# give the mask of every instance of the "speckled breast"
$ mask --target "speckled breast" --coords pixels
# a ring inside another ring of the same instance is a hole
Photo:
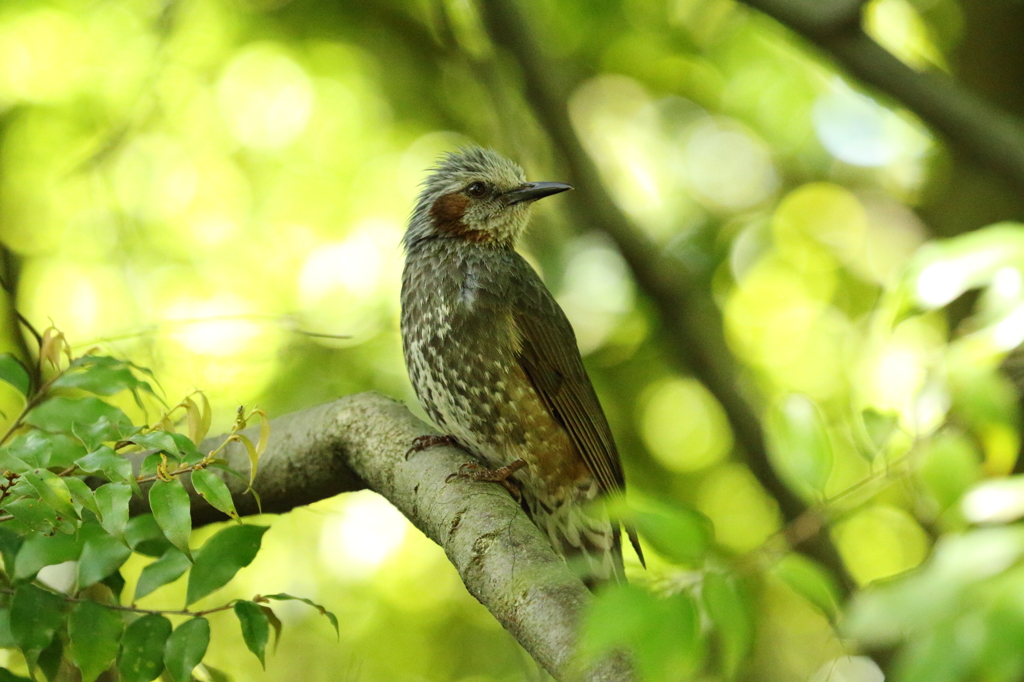
[[[532,390],[515,357],[514,335],[510,311],[500,295],[501,284],[492,268],[472,254],[436,253],[440,245],[422,247],[427,253],[411,253],[403,276],[402,305],[402,335],[406,363],[413,386],[424,409],[441,430],[454,436],[492,466],[502,466],[519,457],[531,438],[524,427],[521,411]]]

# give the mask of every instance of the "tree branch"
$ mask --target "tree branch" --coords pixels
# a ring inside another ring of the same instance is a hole
[[[859,5],[851,0],[824,2],[817,0],[741,0],[746,4],[777,20],[819,47],[853,77],[887,95],[906,107],[947,140],[949,144],[977,163],[1007,178],[1019,189],[1024,189],[1024,124],[1017,118],[988,103],[945,74],[916,71],[902,62],[865,34],[861,27]]]
[[[482,6],[485,25],[492,40],[514,57],[522,71],[526,98],[570,173],[569,181],[579,190],[568,195],[576,222],[608,234],[618,247],[640,289],[653,301],[670,342],[665,347],[672,360],[684,371],[692,372],[716,397],[725,411],[751,472],[777,502],[787,523],[801,517],[807,506],[779,479],[768,458],[760,420],[748,397],[741,393],[739,373],[724,338],[721,316],[709,292],[695,285],[681,262],[667,254],[635,228],[610,197],[591,158],[585,152],[573,128],[565,106],[565,94],[573,89],[558,81],[558,68],[543,57],[515,4],[507,0],[484,0]],[[854,585],[834,547],[821,535],[804,545],[805,552],[834,571],[848,589]]]
[[[586,670],[577,669],[574,658],[577,625],[591,595],[509,494],[497,484],[445,479],[468,459],[466,453],[451,447],[438,447],[404,458],[415,437],[436,433],[400,403],[375,393],[364,393],[274,419],[268,448],[261,459],[254,487],[263,500],[263,512],[280,512],[340,493],[368,488],[384,496],[422,531],[443,548],[469,590],[546,670],[559,680],[626,681],[633,677],[622,658],[612,657]],[[185,481],[193,500],[192,510],[194,526],[226,519],[195,493]],[[257,513],[252,495],[244,495],[245,484],[231,476],[225,478],[241,514]],[[248,471],[248,456],[240,443],[231,443],[223,452],[232,469]],[[223,437],[207,439],[200,448],[208,452],[224,441]],[[244,431],[254,442],[258,437],[258,428]],[[146,510],[141,503],[134,513]]]

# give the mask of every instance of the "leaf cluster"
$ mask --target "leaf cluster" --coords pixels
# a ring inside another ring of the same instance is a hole
[[[255,559],[267,527],[241,523],[230,490],[217,472],[237,477],[248,485],[248,495],[269,436],[269,422],[264,411],[239,409],[233,429],[217,447],[205,453],[200,449],[211,423],[210,405],[201,391],[188,396],[150,423],[138,424],[108,398],[128,391],[144,415],[147,401],[165,405],[154,390],[152,373],[132,363],[91,352],[75,358],[60,333],[52,329],[41,335],[40,359],[32,371],[11,355],[0,355],[0,380],[16,388],[25,403],[0,440],[0,647],[19,649],[31,674],[54,680],[61,668],[75,667],[84,682],[90,682],[114,666],[125,682],[149,682],[165,672],[176,682],[186,682],[205,656],[211,635],[207,614],[231,609],[237,616],[245,642],[263,664],[271,627],[279,637],[282,624],[269,605],[272,601],[297,598],[282,594],[235,600],[197,612],[188,607],[221,588]],[[218,531],[199,548],[191,547],[191,502],[186,479],[201,498],[237,522]],[[188,573],[184,608],[164,611],[137,608],[135,602]],[[65,592],[55,590],[39,577],[44,568],[74,561],[74,584]],[[120,570],[133,553],[154,558],[144,569],[129,600]],[[249,475],[231,469],[218,455],[229,442],[242,442],[250,457]],[[260,439],[255,445],[241,431],[253,417],[260,420]],[[147,500],[150,513],[130,516],[131,499]],[[302,599],[327,616],[337,630],[336,618],[317,605]],[[6,679],[22,679],[9,670],[0,669]],[[175,628],[168,616],[185,617]]]
[[[868,392],[838,409],[793,392],[767,407],[764,422],[771,462],[792,492],[806,501],[808,510],[754,550],[738,556],[716,543],[713,523],[695,509],[679,503],[648,503],[617,510],[618,516],[634,525],[652,551],[655,576],[647,589],[635,584],[607,588],[598,595],[584,623],[582,655],[591,659],[612,651],[629,651],[642,679],[667,681],[709,675],[728,680],[741,676],[754,651],[759,595],[767,585],[784,586],[818,612],[851,646],[894,651],[892,677],[898,680],[1019,680],[1024,673],[1024,526],[1024,475],[1012,473],[1021,444],[1018,388],[1008,380],[1018,369],[1024,330],[1024,225],[1003,223],[949,240],[927,244],[914,256],[865,321],[869,329],[867,353],[883,354],[939,324],[936,312],[975,289],[979,292],[968,320],[945,341],[933,342],[917,387],[904,403],[885,403]],[[841,540],[842,523],[862,510],[885,508],[877,503],[881,495],[904,500],[918,521],[933,528],[937,539],[928,556],[915,570],[885,581],[862,580],[854,552],[842,553],[843,565],[825,566],[791,550],[824,531]],[[832,486],[838,447],[854,449],[869,473],[837,492]],[[847,572],[864,585],[843,594],[840,571]]]

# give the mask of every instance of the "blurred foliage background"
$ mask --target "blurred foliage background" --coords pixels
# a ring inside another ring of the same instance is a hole
[[[170,400],[203,388],[226,429],[237,404],[258,404],[275,416],[371,388],[416,404],[402,361],[398,325],[401,234],[422,177],[440,153],[473,141],[517,158],[532,179],[576,181],[557,138],[576,135],[633,234],[684,275],[693,306],[671,308],[624,249],[622,239],[589,221],[602,200],[581,183],[571,199],[543,202],[523,248],[567,312],[619,444],[634,505],[666,520],[696,510],[713,524],[714,547],[674,552],[672,534],[649,537],[651,570],[644,573],[629,555],[633,582],[673,595],[735,594],[712,618],[723,635],[692,646],[668,637],[649,642],[649,679],[708,679],[876,681],[884,669],[911,680],[1017,679],[1024,669],[1024,540],[1012,523],[1024,510],[1024,488],[1012,474],[1020,446],[1017,390],[1000,367],[1024,336],[1024,235],[1014,223],[974,232],[991,223],[1021,218],[1024,201],[1011,182],[947,146],[911,111],[842,74],[823,53],[764,15],[729,0],[525,1],[517,4],[571,128],[551,130],[529,69],[495,32],[494,8],[467,0],[6,0],[0,7],[0,232],[7,297],[0,353],[26,351],[12,306],[41,328],[54,322],[80,350],[94,344],[153,369]],[[442,553],[378,496],[360,492],[274,518],[258,559],[229,587],[240,596],[281,591],[311,597],[339,615],[342,635],[302,608],[283,605],[284,639],[264,672],[245,649],[233,617],[214,615],[210,663],[244,680],[541,680],[544,674],[463,587]],[[1013,114],[1024,113],[1024,4],[949,0],[871,0],[859,8],[867,34],[914,70],[949,74]],[[630,591],[600,601],[611,619],[635,612],[655,623],[677,623]],[[179,608],[184,584],[143,599],[140,606]],[[718,363],[733,369],[726,397],[705,376]],[[686,359],[681,323],[708,353]],[[758,419],[753,432],[730,405],[738,396]],[[17,414],[16,395],[0,386],[0,410]],[[134,556],[125,572],[129,594],[144,560]],[[761,428],[771,464],[753,461]],[[596,615],[593,637],[616,640]],[[784,540],[825,550],[790,553]],[[767,468],[786,484],[774,489]]]

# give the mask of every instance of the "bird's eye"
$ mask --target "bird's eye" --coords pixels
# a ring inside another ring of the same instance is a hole
[[[486,186],[483,182],[477,181],[472,183],[468,186],[466,190],[468,194],[472,196],[477,197],[483,196],[486,192]]]

